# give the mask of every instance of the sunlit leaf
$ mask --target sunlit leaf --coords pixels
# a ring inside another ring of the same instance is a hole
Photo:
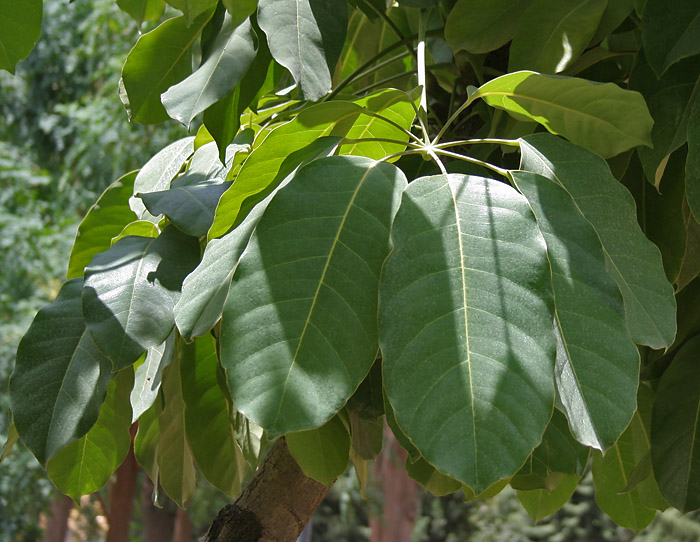
[[[164,342],[148,349],[143,362],[136,368],[133,388],[130,395],[130,401],[132,408],[132,421],[138,420],[144,412],[148,410],[156,400],[162,381],[162,373],[173,358],[175,337],[172,333]]]

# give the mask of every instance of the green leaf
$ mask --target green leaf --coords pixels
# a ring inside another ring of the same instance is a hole
[[[153,481],[154,486],[158,487],[159,473],[159,469],[157,461],[157,454],[160,437],[160,433],[159,418],[162,411],[162,392],[156,399],[151,407],[140,416],[138,424],[138,430],[134,442],[134,451],[137,461],[144,469],[149,477]]]
[[[381,417],[379,420],[374,420],[363,418],[355,412],[348,410],[347,414],[349,419],[352,448],[360,458],[371,460],[377,457],[381,451],[383,444],[384,421]]]
[[[400,427],[426,460],[444,473],[470,486],[478,494],[499,479],[511,476],[540,442],[551,415],[554,401],[553,367],[555,342],[551,326],[553,308],[545,245],[525,198],[503,183],[479,177],[454,174],[420,178],[408,184],[392,229],[393,249],[383,268],[380,292],[380,324],[385,390]]]
[[[132,407],[132,422],[138,420],[144,412],[148,410],[156,400],[159,392],[162,380],[162,372],[172,360],[174,349],[175,337],[174,332],[162,343],[148,349],[144,361],[136,368],[133,388],[130,395],[130,403]]]
[[[111,240],[123,230],[124,226],[130,222],[134,217],[128,205],[128,199],[132,194],[137,172],[135,171],[123,176],[112,183],[89,209],[79,226],[75,242],[72,249],[68,266],[67,278],[70,279],[82,276],[85,268],[90,262],[95,254],[107,250],[111,245]]]
[[[268,439],[266,433],[260,426],[248,419],[237,411],[233,417],[235,428],[235,437],[241,448],[245,457],[252,469],[256,468],[262,458],[262,456],[266,449],[268,443]]]
[[[217,0],[166,0],[166,2],[183,13],[188,27],[198,16],[213,9],[217,2]]]
[[[156,239],[132,236],[121,239],[107,251],[96,255],[86,270],[85,286],[83,292],[83,310],[88,329],[101,350],[111,359],[115,371],[134,363],[144,351],[163,342],[170,334],[174,325],[173,308],[179,297],[182,282],[199,260],[199,244],[195,238],[184,235],[171,225]]]
[[[637,145],[651,146],[650,133],[653,122],[642,96],[638,93],[622,89],[613,83],[600,84],[576,78],[543,75],[533,72],[521,71],[496,78],[483,85],[469,97],[470,102],[480,97],[492,106],[506,111],[517,119],[524,120],[531,119],[541,124],[552,133],[562,135],[574,143],[584,146],[605,158],[614,156]]]
[[[236,497],[240,492],[247,468],[247,462],[236,440],[230,416],[230,408],[219,379],[220,366],[217,358],[215,341],[210,335],[196,339],[195,343],[182,345],[181,364],[182,391],[185,404],[185,421],[187,437],[193,454],[202,473],[209,482],[231,497]]]
[[[255,35],[248,19],[238,27],[234,27],[232,17],[227,12],[222,26],[212,45],[208,56],[194,73],[162,94],[161,101],[170,117],[189,127],[194,117],[227,95],[244,76],[256,55]]]
[[[245,20],[249,16],[256,12],[257,4],[257,0],[222,0],[222,3],[233,18],[234,24],[236,26]]]
[[[598,44],[609,35],[623,23],[634,9],[634,0],[615,0],[613,1],[608,1],[595,34],[589,45]]]
[[[662,76],[669,67],[680,60],[700,53],[700,7],[696,0],[676,0],[670,3],[660,0],[647,0],[643,13],[642,30],[642,37],[646,56],[658,77]]]
[[[607,4],[607,0],[559,0],[553,3],[549,0],[534,0],[520,17],[510,49],[508,70],[513,71],[525,69],[548,73],[559,73],[576,60],[588,45],[596,32]]]
[[[258,22],[261,29],[265,32],[271,54],[276,61],[290,71],[305,99],[315,101],[327,94],[330,90],[333,71],[344,44],[348,21],[347,4],[346,0],[259,0],[258,11]]]
[[[434,496],[439,497],[453,493],[459,490],[463,486],[460,482],[440,472],[423,458],[421,457],[412,463],[408,457],[405,465],[406,471],[409,476],[421,484],[428,491]]]
[[[688,204],[696,221],[700,223],[700,78],[699,76],[694,102],[688,118],[688,128],[687,132],[688,144],[688,155],[685,169],[686,175],[686,195]]]
[[[133,194],[158,191],[168,189],[172,181],[182,168],[194,151],[194,142],[195,138],[190,136],[171,143],[160,151],[144,165],[138,173],[134,182]],[[143,210],[143,204],[137,200]],[[137,208],[132,207],[136,213]]]
[[[196,477],[196,471],[193,454],[188,441],[186,431],[186,408],[183,395],[183,383],[181,375],[181,364],[186,354],[187,345],[180,339],[176,339],[175,354],[171,363],[164,372],[162,385],[164,400],[164,406],[158,420],[160,436],[156,451],[156,458],[162,486],[167,495],[182,508],[194,496]]]
[[[519,500],[533,521],[538,522],[562,508],[572,497],[581,477],[573,474],[564,477],[557,487],[550,491],[546,489],[539,489],[523,491],[518,489],[517,494]]]
[[[117,4],[121,10],[126,12],[137,22],[139,26],[145,21],[158,20],[163,13],[165,8],[165,0],[117,0]]]
[[[154,215],[164,214],[180,230],[185,234],[197,237],[206,235],[214,219],[215,210],[221,196],[231,184],[230,182],[219,183],[204,182],[185,186],[171,187],[169,190],[139,194],[149,212]]]
[[[14,74],[16,65],[19,61],[27,57],[34,47],[40,36],[43,10],[43,0],[14,0],[7,2],[1,2],[0,7],[0,68]]]
[[[672,286],[667,282],[658,248],[644,236],[637,222],[633,197],[613,176],[604,160],[587,150],[546,134],[534,134],[520,140],[522,157],[521,169],[537,173],[556,181],[568,192],[581,213],[592,225],[599,237],[606,257],[608,272],[613,276],[623,296],[627,325],[634,342],[662,349],[672,343],[676,332],[675,303]]]
[[[527,9],[533,0],[458,0],[448,15],[445,25],[445,38],[455,52],[462,50],[477,54],[490,52],[504,45],[513,38],[520,15]]]
[[[695,58],[683,61],[669,69],[659,81],[645,59],[643,54],[638,54],[630,76],[630,88],[639,91],[644,96],[655,123],[651,132],[652,148],[638,148],[637,152],[643,165],[647,178],[658,188],[668,159],[668,155],[684,144],[692,130],[693,124],[689,122],[693,102],[700,103],[700,65]]]
[[[384,406],[383,387],[381,373],[381,360],[376,360],[369,373],[348,401],[347,406],[348,411],[358,414],[362,418],[375,421],[380,420],[384,413]]]
[[[47,474],[56,487],[77,502],[83,496],[99,490],[106,485],[112,474],[125,459],[131,444],[130,428],[131,424],[131,413],[128,397],[133,385],[133,371],[128,369],[118,373],[108,386],[106,399],[100,409],[97,421],[87,434],[62,449],[47,462]]]
[[[683,220],[686,228],[686,237],[685,250],[677,282],[678,292],[684,288],[700,274],[700,226],[690,210],[687,201],[684,200],[682,211]]]
[[[42,464],[70,443],[86,434],[96,421],[112,375],[110,362],[97,348],[86,328],[81,309],[82,278],[75,278],[65,283],[52,303],[39,311],[19,345],[15,367],[10,380],[10,399],[15,425],[22,441]]]
[[[606,259],[596,230],[584,217],[569,193],[556,181],[528,172],[512,171],[511,175],[517,187],[527,198],[547,245],[556,310],[555,315],[558,343],[555,370],[557,390],[575,436],[583,444],[603,450],[610,447],[626,427],[635,410],[640,361],[638,351],[626,328],[622,297],[615,282],[606,270]]]
[[[8,431],[7,439],[0,452],[0,464],[8,457],[17,441],[19,440],[19,435],[17,431],[16,427],[14,423],[12,423],[9,428]]]
[[[299,170],[289,184],[278,192],[267,208],[237,268],[224,310],[221,329],[221,359],[226,371],[233,401],[241,412],[264,427],[272,436],[318,427],[338,412],[369,372],[377,354],[377,293],[380,270],[389,248],[389,227],[406,181],[401,171],[392,165],[359,157],[331,157],[317,160]]]
[[[386,418],[386,422],[396,440],[403,449],[407,451],[408,455],[408,461],[415,462],[421,457],[420,453],[403,431],[399,426],[393,408],[389,402],[385,393],[384,396],[384,407]]]
[[[160,233],[156,224],[147,220],[135,220],[126,225],[119,234],[112,238],[110,246],[114,244],[121,239],[128,236],[139,236],[143,237],[156,238]]]
[[[190,49],[211,17],[213,10],[208,10],[189,26],[184,17],[168,19],[155,29],[141,36],[127,57],[122,72],[124,92],[120,97],[126,107],[130,120],[146,124],[154,124],[167,120],[169,117],[161,102],[160,95],[170,87],[186,78],[192,72],[190,53]]]
[[[682,512],[693,510],[700,508],[700,479],[697,474],[700,468],[700,448],[697,443],[700,426],[700,373],[697,369],[698,354],[700,353],[700,336],[694,336],[680,349],[663,375],[659,383],[652,413],[651,448],[653,468],[660,490],[668,502]]]
[[[339,417],[335,416],[322,426],[318,428],[305,431],[289,433],[285,437],[290,452],[301,468],[305,475],[325,485],[330,487],[338,476],[344,472],[348,464],[350,447],[350,436],[344,424]]]

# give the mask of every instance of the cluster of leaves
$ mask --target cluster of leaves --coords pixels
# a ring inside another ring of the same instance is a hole
[[[119,178],[101,195],[82,221],[69,261],[68,277],[55,302],[40,311],[20,345],[10,388],[14,423],[10,441],[21,438],[60,489],[75,498],[102,486],[129,450],[129,425],[140,421],[134,449],[141,465],[179,505],[192,498],[197,471],[228,495],[236,495],[270,439],[285,435],[290,451],[307,475],[330,485],[351,459],[363,486],[370,462],[381,449],[383,418],[409,454],[406,471],[437,495],[461,490],[470,498],[491,496],[510,483],[533,518],[540,519],[561,507],[573,493],[591,457],[597,502],[619,524],[639,531],[669,504],[683,511],[700,508],[697,472],[700,456],[694,445],[700,403],[697,334],[699,167],[698,7],[694,1],[525,0],[409,0],[389,7],[380,0],[218,2],[214,0],[169,0],[183,14],[166,20],[137,40],[121,71],[120,96],[133,121],[151,125],[172,118],[188,126],[201,116],[203,128],[161,150],[142,169]],[[163,0],[118,1],[139,23],[161,16]]]

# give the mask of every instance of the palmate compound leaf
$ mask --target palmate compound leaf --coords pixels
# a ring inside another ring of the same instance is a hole
[[[552,286],[555,302],[555,327],[558,339],[555,376],[558,393],[575,436],[582,443],[601,450],[607,450],[624,430],[635,410],[639,368],[639,353],[626,328],[622,297],[615,282],[606,270],[606,259],[596,231],[581,213],[566,190],[555,181],[530,172],[512,171],[511,175],[517,187],[528,200],[547,245],[547,252],[552,274]]]
[[[168,226],[158,238],[128,236],[118,241],[107,251],[96,255],[86,270],[85,285],[83,291],[83,311],[90,334],[103,352],[112,360],[114,371],[134,363],[144,351],[163,342],[170,334],[174,325],[173,308],[179,297],[183,279],[195,266],[199,260],[199,246],[197,239],[180,233],[174,226]]]
[[[428,462],[444,473],[471,487],[478,494],[500,479],[513,475],[541,440],[554,406],[554,378],[555,338],[552,329],[552,297],[545,243],[525,198],[514,189],[495,180],[463,175],[439,175],[415,180],[406,188],[392,230],[393,249],[383,268],[380,289],[380,334],[385,392],[393,407],[398,425]]]
[[[645,237],[638,224],[633,196],[613,176],[606,162],[594,153],[548,134],[534,134],[521,139],[521,169],[540,174],[559,183],[569,194],[580,212],[594,228],[601,242],[606,258],[606,266],[622,293],[628,330],[634,341],[657,349],[670,346],[676,334],[676,306],[673,289],[666,278],[659,249]]]
[[[288,185],[277,193],[265,212],[237,268],[224,310],[221,327],[221,361],[225,368],[232,397],[237,409],[266,429],[271,436],[319,427],[338,412],[369,372],[377,354],[377,295],[380,270],[389,249],[389,228],[406,181],[401,171],[393,165],[359,157],[330,157],[317,160],[300,169]]]
[[[86,327],[81,308],[82,278],[74,278],[65,283],[54,301],[38,313],[19,345],[15,368],[10,380],[10,399],[15,425],[22,441],[43,464],[64,447],[87,433],[96,421],[112,375],[110,361],[98,349]]]

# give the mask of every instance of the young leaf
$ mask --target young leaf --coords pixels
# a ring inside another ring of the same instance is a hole
[[[538,522],[557,511],[570,500],[580,480],[580,476],[576,475],[569,475],[564,477],[556,488],[550,491],[546,489],[525,490],[518,490],[517,495],[519,500],[533,521]]]
[[[646,56],[658,77],[662,76],[669,67],[680,60],[687,57],[700,54],[700,7],[695,0],[676,0],[671,3],[660,0],[647,0],[643,13],[642,36]]]
[[[331,80],[335,65],[342,50],[345,39],[348,20],[346,0],[259,0],[258,13],[258,23],[267,36],[270,52],[277,62],[288,69],[299,86],[305,99],[315,101],[327,94],[331,88]]]
[[[546,134],[535,134],[521,139],[521,169],[537,173],[556,181],[568,192],[581,213],[592,225],[600,240],[607,259],[608,272],[613,276],[623,296],[628,329],[635,342],[657,348],[669,346],[673,341],[676,332],[675,303],[672,286],[667,281],[658,248],[644,236],[637,222],[634,201],[631,195],[613,176],[604,160],[587,150]]]
[[[639,353],[625,325],[623,301],[617,286],[606,270],[606,259],[596,231],[581,213],[565,189],[555,181],[529,172],[513,171],[511,175],[518,188],[526,197],[536,217],[538,226],[546,241],[555,302],[555,326],[557,330],[558,342],[555,376],[558,393],[575,436],[583,444],[603,450],[610,447],[626,427],[635,410],[639,369]]]
[[[29,55],[40,36],[43,10],[43,0],[14,0],[9,2],[1,2],[0,7],[0,68],[8,71],[13,75],[17,63]]]
[[[143,363],[136,368],[133,388],[130,395],[130,401],[132,408],[132,422],[137,421],[154,403],[158,395],[162,380],[162,372],[172,359],[174,351],[175,336],[173,332],[163,343],[148,349]]]
[[[358,157],[331,157],[317,160],[299,170],[291,182],[279,191],[267,208],[237,268],[224,310],[221,329],[221,360],[226,372],[233,401],[241,412],[264,427],[272,436],[318,427],[338,412],[369,372],[377,354],[377,292],[380,269],[389,249],[389,227],[406,181],[401,171],[391,165]]]
[[[70,443],[86,434],[96,421],[112,375],[110,361],[100,352],[86,328],[81,309],[82,278],[74,278],[65,283],[54,302],[39,311],[18,347],[16,362],[10,381],[10,399],[15,425],[22,441],[42,464]]]
[[[78,503],[80,497],[99,490],[106,485],[112,474],[125,459],[131,444],[130,428],[131,424],[131,410],[128,405],[128,397],[133,385],[133,371],[129,369],[119,372],[109,384],[105,401],[101,407],[97,421],[87,434],[62,449],[47,462],[47,474],[56,487]]]
[[[495,180],[455,174],[420,178],[408,185],[392,228],[392,242],[394,247],[383,268],[380,291],[380,341],[383,359],[384,388],[401,428],[426,460],[444,473],[470,486],[477,494],[498,480],[513,475],[541,440],[552,411],[554,400],[553,372],[555,345],[551,324],[553,306],[545,244],[525,199],[511,188]]]
[[[191,73],[190,49],[214,11],[209,9],[189,26],[184,17],[170,18],[153,30],[141,36],[129,54],[122,70],[122,77],[124,93],[120,95],[131,120],[145,124],[154,124],[167,120],[169,117],[161,102],[160,95],[171,86],[181,81]]]
[[[105,251],[110,248],[112,239],[119,234],[128,223],[133,220],[134,216],[128,205],[128,199],[132,194],[137,172],[135,171],[125,175],[113,182],[90,208],[80,224],[70,256],[67,274],[68,279],[79,277],[83,275],[84,269],[90,262],[96,253]]]
[[[117,0],[117,4],[122,10],[126,12],[136,21],[139,26],[145,21],[156,20],[162,15],[165,8],[165,0]]]
[[[337,415],[321,427],[305,431],[289,433],[285,437],[290,452],[301,468],[305,475],[330,487],[337,477],[344,472],[348,464],[350,447],[350,436],[345,425]]]
[[[248,19],[238,27],[234,27],[231,16],[227,13],[219,33],[213,43],[209,55],[194,73],[162,94],[161,101],[170,117],[189,127],[194,117],[224,97],[235,87],[245,74],[256,55],[255,36]]]
[[[529,71],[521,71],[496,78],[483,85],[470,97],[470,101],[480,98],[493,107],[504,110],[519,120],[530,119],[539,122],[552,133],[562,135],[572,142],[592,150],[605,158],[613,156],[638,145],[651,146],[650,132],[653,122],[642,96],[638,93],[622,89],[613,83],[600,84],[576,78],[544,75]]]
[[[85,286],[83,290],[83,310],[88,329],[100,348],[112,361],[114,369],[118,370],[132,364],[146,349],[161,343],[169,336],[174,325],[173,308],[179,297],[182,282],[199,260],[199,244],[195,238],[186,236],[170,225],[157,239],[132,236],[121,239],[107,251],[96,255],[86,270]]]

